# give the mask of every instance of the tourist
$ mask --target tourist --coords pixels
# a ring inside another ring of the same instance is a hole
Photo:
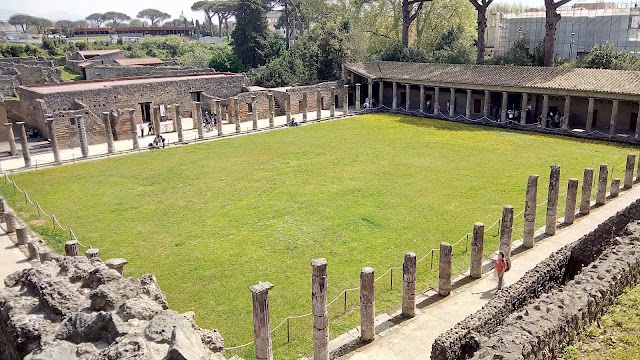
[[[429,112],[430,112],[431,108],[431,102],[429,99],[426,103],[426,111]]]
[[[497,289],[499,290],[502,288],[503,284],[503,277],[505,272],[509,270],[510,266],[509,265],[508,260],[506,260],[503,252],[500,252],[496,261],[495,266],[495,271],[498,277],[498,282]]]
[[[140,123],[140,126],[141,136],[139,137],[143,138],[144,136],[144,123]]]
[[[153,123],[151,120],[148,124],[148,135],[156,134],[155,133],[153,127]]]
[[[165,145],[166,139],[160,135],[156,135],[152,143],[149,144],[150,149],[151,148],[160,149],[160,147],[165,148]]]
[[[293,126],[299,126],[299,123],[295,121],[295,118],[292,118],[290,124],[288,125]]]
[[[369,102],[369,98],[366,98],[363,106],[363,110],[364,108],[365,110],[369,108],[370,107]]]
[[[450,101],[447,101],[446,106],[447,112],[451,113],[450,112]]]

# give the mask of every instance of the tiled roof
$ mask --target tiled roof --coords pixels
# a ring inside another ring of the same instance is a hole
[[[147,65],[156,65],[165,63],[160,59],[156,58],[123,58],[121,59],[114,59],[115,62],[122,66],[126,66]]]
[[[351,63],[345,65],[347,69],[374,80],[401,81],[409,82],[414,81],[427,84],[458,84],[475,85],[480,88],[484,86],[492,86],[520,88],[528,88],[605,93],[631,95],[640,95],[640,71],[631,71],[577,68],[508,66],[498,65],[467,65],[416,63],[386,62],[370,62],[368,63]]]

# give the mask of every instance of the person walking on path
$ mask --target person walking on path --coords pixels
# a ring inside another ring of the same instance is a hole
[[[504,256],[504,252],[500,252],[496,261],[495,266],[495,271],[498,277],[498,281],[497,290],[501,289],[503,285],[503,278],[504,274],[508,269],[508,263]]]

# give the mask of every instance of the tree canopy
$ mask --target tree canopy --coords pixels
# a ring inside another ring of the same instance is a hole
[[[140,19],[147,19],[151,22],[151,26],[159,26],[160,22],[171,18],[171,15],[155,9],[146,9],[139,12],[136,17]]]
[[[117,26],[122,24],[122,23],[131,19],[128,15],[120,12],[110,11],[103,14],[105,20],[110,20],[111,22],[111,26]]]
[[[99,27],[105,22],[108,20],[103,13],[93,13],[86,17],[85,19],[91,23],[94,27]]]
[[[239,0],[237,8],[236,19],[236,27],[233,33],[233,47],[235,53],[245,66],[253,68],[264,65],[269,55],[268,50],[267,37],[268,39],[267,27],[266,10],[263,5],[262,0]]]

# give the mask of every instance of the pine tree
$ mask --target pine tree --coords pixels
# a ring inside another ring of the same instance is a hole
[[[268,35],[266,13],[262,0],[239,0],[236,15],[236,26],[233,32],[233,46],[235,54],[243,63],[247,67],[254,68],[265,64],[268,54],[268,46],[267,39]]]

